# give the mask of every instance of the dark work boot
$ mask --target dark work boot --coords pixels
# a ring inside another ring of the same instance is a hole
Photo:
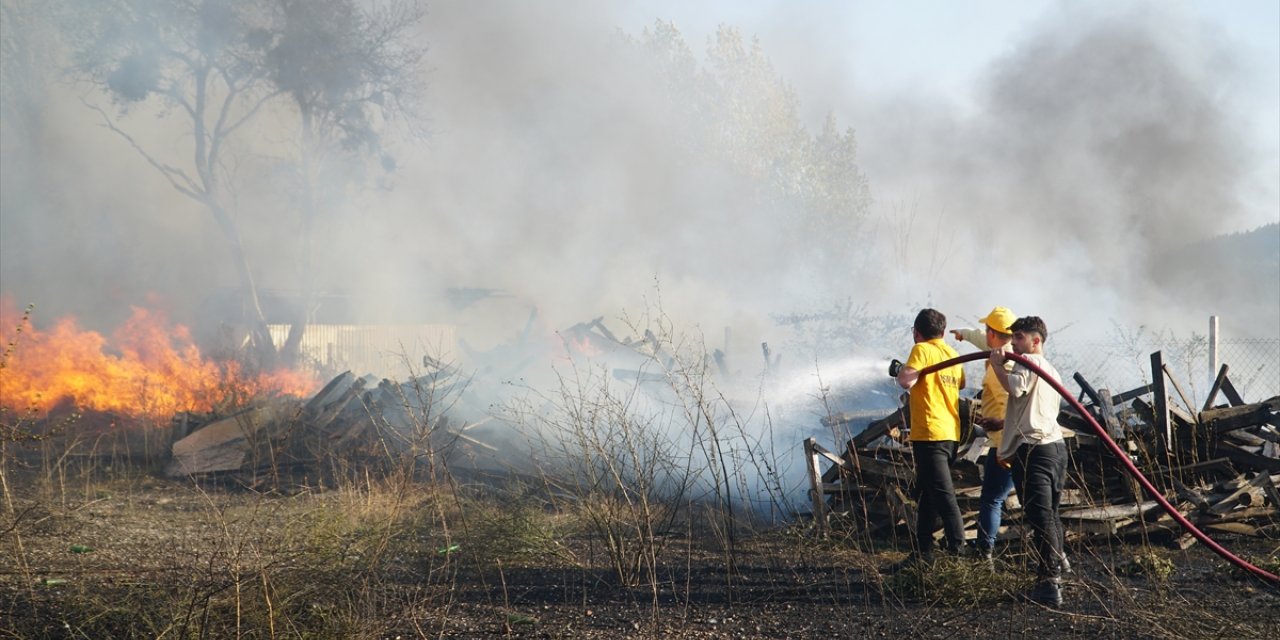
[[[1061,584],[1061,578],[1041,578],[1031,590],[1027,594],[1027,599],[1032,602],[1051,607],[1058,607],[1062,605]]]
[[[930,566],[933,561],[933,557],[932,553],[925,553],[911,552],[906,558],[887,567],[886,574],[896,574],[904,571],[911,570],[920,571]]]
[[[941,552],[944,557],[953,558],[966,558],[971,556],[972,551],[967,545],[947,545],[942,547]]]

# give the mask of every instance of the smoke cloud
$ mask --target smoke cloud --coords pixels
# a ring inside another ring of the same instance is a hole
[[[1109,11],[1092,5],[1056,8],[988,66],[964,102],[929,89],[887,95],[845,66],[833,19],[755,4],[736,26],[748,37],[757,33],[781,76],[794,86],[807,125],[816,130],[826,112],[854,131],[876,203],[860,237],[848,239],[835,268],[811,238],[792,233],[778,206],[762,206],[750,179],[684,152],[686,124],[660,90],[659,79],[635,67],[620,42],[619,29],[634,36],[654,18],[589,2],[557,4],[441,2],[431,4],[423,29],[429,139],[385,141],[396,170],[336,195],[316,241],[318,287],[354,296],[357,319],[453,322],[476,345],[496,344],[521,330],[533,307],[546,331],[595,317],[661,308],[675,319],[718,337],[727,325],[740,351],[780,337],[772,317],[850,299],[874,312],[905,314],[930,304],[963,324],[1000,303],[1086,336],[1118,322],[1201,329],[1209,312],[1280,319],[1272,299],[1248,300],[1215,287],[1170,290],[1158,277],[1171,261],[1195,260],[1181,250],[1203,238],[1256,225],[1261,218],[1241,200],[1256,184],[1257,149],[1234,97],[1253,79],[1229,41],[1186,16],[1141,6]],[[196,325],[236,277],[221,239],[206,213],[178,194],[80,101],[104,102],[86,88],[35,77],[14,85],[20,66],[8,65],[7,105],[5,137],[0,286],[19,303],[36,302],[43,317],[75,312],[88,327],[109,329],[152,293],[178,318]],[[239,141],[237,205],[254,269],[265,289],[297,289],[297,222],[283,215],[289,182],[275,157],[293,132],[287,114],[275,113],[279,131]],[[120,122],[152,148],[181,148],[184,134],[171,117],[141,111]],[[497,289],[507,295],[459,312],[444,298],[447,288]],[[691,30],[683,35],[699,59],[708,34]],[[813,33],[804,52],[792,35]],[[835,17],[857,19],[858,9],[844,8]],[[1203,278],[1222,277],[1208,263]]]
[[[1071,325],[1075,336],[1092,338],[1111,321],[1202,332],[1208,314],[1234,316],[1237,331],[1272,334],[1280,319],[1280,297],[1260,292],[1280,288],[1280,274],[1270,267],[1253,271],[1237,285],[1224,283],[1234,277],[1210,256],[1187,246],[1202,239],[1276,219],[1274,203],[1270,218],[1246,207],[1242,194],[1256,187],[1259,148],[1249,134],[1250,114],[1232,100],[1248,81],[1231,46],[1216,33],[1186,19],[1140,6],[1108,11],[1066,5],[1049,14],[1018,45],[992,62],[973,91],[973,106],[941,104],[924,93],[885,102],[864,118],[874,126],[861,128],[872,181],[899,230],[912,221],[913,244],[924,250],[904,259],[906,269],[947,308],[960,309],[1006,304],[1020,313],[1037,313],[1059,326]],[[1193,282],[1162,277],[1170,268],[1198,264]],[[987,284],[999,280],[998,294]]]

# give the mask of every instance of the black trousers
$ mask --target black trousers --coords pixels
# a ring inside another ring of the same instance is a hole
[[[1038,562],[1037,576],[1042,577],[1060,577],[1064,530],[1059,515],[1059,508],[1065,477],[1068,456],[1065,442],[1037,445],[1024,444],[1017,449],[1012,464],[1014,482],[1025,516],[1033,531],[1033,540]]]
[[[953,551],[960,548],[964,541],[963,521],[956,500],[950,466],[956,451],[956,442],[952,441],[912,442],[918,498],[917,529],[916,533],[918,549],[923,556],[931,554],[933,547],[933,533],[936,529],[936,519],[941,516],[945,537],[945,548]]]

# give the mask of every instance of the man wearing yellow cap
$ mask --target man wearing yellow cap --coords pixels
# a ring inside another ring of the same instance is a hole
[[[986,431],[991,447],[986,454],[977,526],[976,548],[979,556],[990,562],[1001,521],[1003,504],[1013,488],[1013,479],[1009,468],[999,462],[996,453],[1000,443],[1009,392],[1003,388],[989,360],[986,364],[981,390],[981,407],[978,422]],[[1007,351],[1012,337],[1011,326],[1018,317],[1006,307],[998,306],[979,321],[985,329],[959,328],[951,331],[957,340],[971,343],[981,349]],[[1006,370],[1012,370],[1013,362],[1005,362]]]

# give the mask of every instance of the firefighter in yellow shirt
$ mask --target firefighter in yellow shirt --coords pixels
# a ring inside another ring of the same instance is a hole
[[[1013,479],[1009,468],[997,460],[996,452],[1000,442],[1008,396],[988,361],[982,382],[980,416],[978,422],[986,431],[990,446],[985,458],[977,524],[976,550],[979,557],[991,562],[995,540],[1001,523],[1003,504],[1013,488]],[[985,330],[966,328],[951,330],[957,340],[969,342],[980,349],[1009,351],[1012,334],[1011,326],[1018,317],[1007,308],[998,306],[979,321]],[[1006,363],[1006,370],[1012,370],[1012,361]]]
[[[933,537],[937,518],[941,517],[945,536],[943,548],[946,552],[960,554],[964,540],[963,522],[956,500],[951,471],[960,435],[959,392],[964,386],[963,366],[956,365],[922,376],[919,372],[932,365],[957,357],[957,353],[943,340],[946,327],[946,317],[934,309],[923,309],[916,317],[913,328],[914,345],[905,363],[893,363],[890,373],[904,389],[909,389],[910,439],[914,459],[918,497],[916,549],[908,561],[932,561]]]

